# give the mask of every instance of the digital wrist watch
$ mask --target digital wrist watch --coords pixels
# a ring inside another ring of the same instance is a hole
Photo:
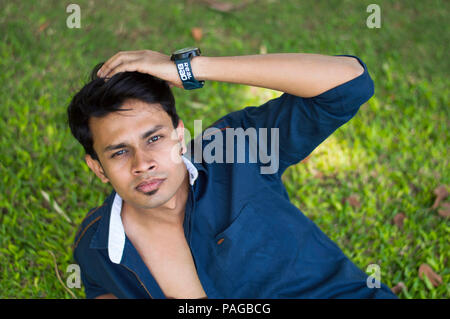
[[[195,89],[203,87],[205,81],[197,81],[194,77],[190,62],[193,57],[202,55],[200,49],[195,47],[187,47],[173,52],[171,56],[171,60],[175,62],[177,69],[179,75],[183,85],[184,89],[189,90]]]

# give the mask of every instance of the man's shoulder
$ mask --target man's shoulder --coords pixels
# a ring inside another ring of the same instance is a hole
[[[95,231],[97,229],[98,223],[104,215],[103,213],[107,206],[106,200],[102,205],[90,209],[80,224],[76,233],[73,245],[72,247],[73,251],[79,246],[81,242],[87,240],[92,237],[92,235]]]
[[[205,130],[208,129],[210,134],[215,133],[219,131],[223,131],[228,128],[234,129],[241,128],[246,129],[251,127],[256,128],[260,127],[262,125],[266,125],[265,117],[272,112],[278,113],[279,107],[284,103],[289,103],[294,104],[294,99],[302,99],[302,98],[285,93],[265,101],[259,105],[260,104],[250,105],[246,105],[230,112],[221,117],[212,124],[208,126]]]

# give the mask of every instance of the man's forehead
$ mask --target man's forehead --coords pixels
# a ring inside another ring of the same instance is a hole
[[[152,104],[137,100],[126,100],[121,106],[118,111],[111,112],[104,116],[100,117],[92,117],[89,119],[90,125],[94,126],[112,124],[116,121],[121,122],[128,121],[135,122],[141,119],[146,119],[163,120],[169,117],[168,115],[159,103]]]
[[[151,111],[154,110],[162,110],[162,105],[159,103],[150,103],[140,100],[130,98],[132,99],[127,99],[122,103],[121,108],[122,109],[135,108],[139,109],[139,108],[143,109],[147,109]]]
[[[113,112],[109,113],[106,117],[110,116],[111,117],[135,117],[141,115],[145,115],[147,116],[155,114],[163,113],[167,115],[161,104],[157,103],[152,103],[152,104],[138,100],[128,100],[122,103],[118,111]]]
[[[122,106],[121,109],[130,109],[110,113],[103,117],[98,118],[94,117],[90,117],[89,124],[93,139],[94,144],[108,144],[115,141],[123,136],[132,136],[136,134],[141,134],[145,131],[157,126],[162,126],[162,129],[166,129],[172,126],[170,117],[162,108],[161,106],[142,103],[127,103]]]

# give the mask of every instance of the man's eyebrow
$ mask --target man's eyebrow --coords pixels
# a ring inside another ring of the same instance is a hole
[[[162,125],[156,125],[146,132],[142,134],[141,139],[144,139],[148,137],[166,126]],[[122,142],[123,143],[109,145],[106,147],[105,148],[103,152],[105,153],[106,152],[122,148],[127,146],[127,144]]]

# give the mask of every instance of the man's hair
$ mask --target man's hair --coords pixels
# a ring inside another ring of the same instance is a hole
[[[100,63],[94,67],[89,79],[91,81],[85,85],[79,92],[75,94],[68,107],[68,120],[71,131],[74,136],[84,148],[85,152],[91,156],[94,160],[99,160],[97,155],[93,147],[93,141],[92,134],[89,127],[89,121],[90,117],[103,117],[112,112],[122,111],[126,109],[120,109],[124,102],[130,99],[136,99],[151,104],[159,103],[171,118],[174,129],[178,126],[179,118],[176,111],[174,97],[170,88],[166,81],[155,77],[151,75],[137,72],[121,72],[116,74],[107,81],[103,78],[97,77],[97,72],[104,63]]]

